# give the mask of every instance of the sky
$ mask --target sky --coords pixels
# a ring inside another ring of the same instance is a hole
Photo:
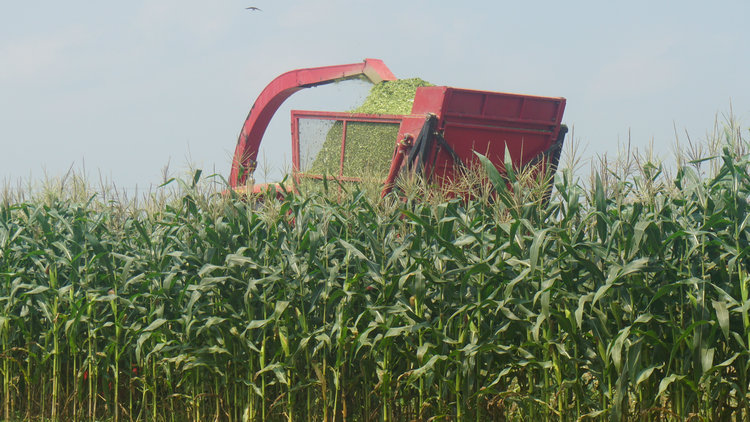
[[[707,2],[699,1],[500,1],[382,0],[375,2],[344,0],[295,1],[291,0],[177,0],[110,2],[71,0],[64,2],[6,2],[0,15],[0,182],[34,181],[62,176],[70,169],[127,191],[160,185],[166,167],[172,176],[184,176],[194,167],[227,177],[239,131],[257,96],[273,78],[291,69],[359,62],[368,57],[382,59],[398,78],[420,77],[437,85],[567,98],[564,122],[574,130],[565,141],[578,143],[581,158],[594,161],[604,154],[613,155],[629,139],[633,148],[646,149],[651,144],[659,157],[671,157],[676,135],[699,142],[731,113],[747,128],[750,120],[750,30],[747,26],[750,4],[747,0]],[[259,179],[275,180],[291,167],[290,109],[341,111],[351,109],[366,97],[368,86],[360,81],[311,88],[295,94],[278,110],[261,144]],[[253,5],[262,11],[245,10]]]

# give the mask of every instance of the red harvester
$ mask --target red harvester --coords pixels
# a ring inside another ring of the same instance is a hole
[[[300,128],[307,120],[340,122],[342,126],[340,163],[337,170],[327,174],[343,181],[358,181],[358,174],[347,174],[347,164],[347,125],[366,123],[388,124],[398,128],[397,135],[393,140],[390,168],[384,181],[383,195],[390,190],[399,173],[405,169],[421,172],[439,184],[453,176],[459,167],[476,164],[475,150],[484,155],[503,173],[506,147],[516,168],[536,164],[554,171],[558,161],[567,128],[561,122],[566,102],[564,98],[544,97],[463,89],[444,86],[417,87],[410,115],[385,115],[292,110],[292,142],[293,176],[297,181],[301,178],[321,178],[325,175],[310,172],[311,157],[301,157],[301,150],[315,152],[315,147],[306,149],[305,140],[300,138]],[[229,181],[232,188],[241,189],[255,169],[260,142],[272,117],[280,105],[292,94],[302,89],[363,76],[375,83],[396,79],[384,63],[376,59],[367,59],[360,63],[294,70],[278,76],[259,95],[244,124],[237,143]],[[263,187],[255,186],[253,190],[257,192]]]

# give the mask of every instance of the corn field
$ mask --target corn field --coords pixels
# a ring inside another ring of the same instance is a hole
[[[262,206],[234,197],[203,195],[189,182],[178,198],[155,210],[122,214],[93,197],[88,202],[61,197],[40,201],[6,201],[0,207],[0,410],[5,420],[158,421],[270,421],[705,420],[747,420],[750,416],[749,215],[750,160],[739,132],[731,131],[719,155],[682,163],[668,179],[659,164],[643,163],[635,176],[599,170],[586,186],[568,168],[557,172],[554,195],[545,201],[524,193],[525,184],[511,172],[508,180],[488,169],[487,177],[497,191],[496,201],[453,199],[430,203],[413,194],[378,202],[355,190],[334,200],[323,194],[296,195]],[[704,172],[712,162],[717,170]]]

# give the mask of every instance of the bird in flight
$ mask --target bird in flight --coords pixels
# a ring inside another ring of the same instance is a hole
[[[257,11],[263,11],[260,8],[256,7],[252,6],[254,7],[246,7],[246,10]]]

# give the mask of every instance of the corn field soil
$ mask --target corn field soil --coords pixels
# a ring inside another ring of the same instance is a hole
[[[295,195],[260,206],[240,199],[202,194],[189,186],[170,203],[148,212],[118,213],[106,204],[60,197],[37,201],[5,202],[0,207],[0,414],[5,420],[154,421],[369,421],[748,420],[750,416],[749,236],[750,159],[736,140],[715,157],[716,171],[704,175],[699,159],[680,167],[673,178],[665,178],[658,164],[645,163],[638,174],[617,178],[603,168],[586,187],[568,169],[558,171],[550,200],[523,200],[523,186],[510,172],[507,181],[489,169],[488,178],[498,191],[496,201],[462,200],[423,202],[418,195],[378,203],[353,190],[336,201],[322,194]]]

